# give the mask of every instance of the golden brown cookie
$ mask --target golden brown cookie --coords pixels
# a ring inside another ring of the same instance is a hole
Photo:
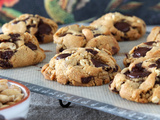
[[[55,55],[50,61],[49,64],[44,65],[41,71],[45,78],[49,80],[54,80],[62,84],[68,84],[76,86],[97,86],[101,85],[106,84],[112,80],[113,80],[114,77],[116,73],[120,71],[120,67],[116,64],[116,60],[112,57],[111,53],[106,50],[105,51],[96,49],[97,48],[69,48],[71,49],[67,49],[60,53]]]
[[[160,27],[157,26],[153,28],[147,38],[147,42],[152,41],[160,41]]]
[[[136,46],[130,50],[128,54],[126,54],[126,56],[123,61],[123,62],[125,66],[130,66],[128,65],[138,59],[145,60],[151,58],[153,58],[160,57],[160,42],[150,41],[152,42],[148,42],[142,43]]]
[[[2,28],[3,33],[7,34],[12,33],[18,33],[16,32],[21,33],[19,32],[23,33],[27,32],[33,35],[35,35],[39,42],[40,43],[44,43],[53,42],[53,35],[56,31],[58,27],[56,23],[50,19],[37,15],[28,14],[24,14],[15,19],[11,21],[10,22],[3,25]]]
[[[146,26],[145,22],[141,19],[135,16],[126,16],[117,12],[113,13],[108,13],[104,15],[98,19],[94,21],[90,24],[90,26],[94,26],[94,27],[98,28],[102,26],[104,26],[108,29],[105,30],[112,32],[110,33],[115,37],[117,41],[124,41],[135,40],[141,37],[145,34],[146,30]]]
[[[148,59],[144,61],[140,61],[140,59],[137,60],[130,64],[129,67],[125,68],[119,73],[116,75],[113,81],[109,86],[109,89],[113,92],[118,93],[121,97],[126,99],[129,100],[142,103],[151,103],[160,104],[160,57],[156,58],[154,58]]]
[[[39,44],[36,38],[32,35],[28,33],[11,33],[9,34],[1,34],[0,37],[0,68],[11,68],[27,66],[36,64],[40,62],[44,59],[45,59],[45,54],[43,50],[39,46]]]
[[[69,25],[71,26],[69,26],[63,27],[58,30],[54,35],[54,43],[58,44],[57,45],[56,49],[58,54],[60,52],[68,48],[81,47],[95,47],[99,49],[105,49],[109,51],[113,54],[116,54],[119,50],[120,49],[118,44],[114,37],[109,33],[111,32],[104,32],[107,30],[105,30],[106,28],[104,27],[96,28],[89,26]]]

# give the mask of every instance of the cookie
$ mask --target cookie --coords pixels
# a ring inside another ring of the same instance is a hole
[[[103,32],[105,31],[105,27],[96,28],[89,26],[69,25],[71,26],[67,26],[60,29],[54,34],[54,43],[56,43],[57,44],[56,49],[57,53],[61,52],[66,49],[70,48],[79,47],[95,47],[99,49],[106,49],[112,53],[112,54],[116,54],[120,49],[120,48],[117,42],[114,37],[109,33],[111,32]]]
[[[117,12],[113,13],[108,13],[104,15],[98,19],[94,21],[89,25],[92,26],[93,26],[97,28],[101,26],[105,26],[107,28],[106,30],[111,32],[111,34],[115,37],[117,41],[126,41],[135,40],[141,37],[145,34],[146,30],[146,26],[145,22],[141,19],[135,16],[128,16],[121,14]]]
[[[94,48],[69,48],[71,49],[67,49],[60,53],[55,55],[50,61],[50,62],[42,67],[41,73],[44,75],[45,79],[52,80],[54,80],[60,83],[65,85],[67,84],[75,86],[97,86],[109,83],[114,77],[116,73],[120,71],[120,67],[116,64],[116,60],[112,57],[111,53],[106,50],[101,50]]]
[[[11,33],[9,34],[1,34],[0,37],[0,66],[1,70],[3,67],[4,69],[9,68],[13,68],[27,66],[36,64],[40,62],[44,59],[45,59],[45,54],[43,50],[39,47],[39,44],[36,38],[32,35],[28,33]]]
[[[144,60],[147,59],[151,58],[160,57],[160,42],[150,41],[152,42],[148,42],[142,43],[138,45],[133,48],[132,49],[127,55],[126,53],[126,56],[123,61],[123,62],[125,66],[130,66],[128,65],[138,59]]]
[[[33,35],[35,35],[39,42],[40,43],[44,43],[53,42],[53,35],[56,31],[58,27],[56,23],[50,19],[37,15],[28,14],[24,14],[15,19],[11,21],[10,22],[3,25],[2,28],[3,33],[8,34],[13,32],[17,33],[21,32],[23,33],[27,32]]]
[[[160,104],[160,57],[156,58],[153,58],[142,61],[137,60],[129,65],[129,67],[125,68],[119,73],[116,75],[113,81],[109,86],[109,88],[112,92],[119,93],[119,94],[121,97],[126,99],[129,100],[142,103],[153,103]]]
[[[152,41],[160,41],[160,27],[157,26],[153,28],[147,38],[147,42]]]

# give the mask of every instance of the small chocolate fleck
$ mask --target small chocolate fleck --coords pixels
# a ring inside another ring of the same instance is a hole
[[[92,53],[94,55],[96,55],[98,52],[96,50],[90,49],[86,49],[86,51]]]
[[[93,77],[94,76],[91,76],[87,77],[81,78],[81,82],[84,84],[86,84],[90,82]]]
[[[27,25],[27,29],[30,29],[32,27],[36,27],[36,24],[32,24],[34,25]]]
[[[113,72],[117,72],[118,70],[118,66],[116,65],[114,69],[113,67]]]
[[[124,32],[128,32],[130,29],[130,24],[125,22],[117,22],[114,24],[115,28],[116,28],[121,31]]]
[[[148,42],[143,43],[150,46],[154,43],[157,43],[155,41],[151,41],[149,42]]]
[[[29,48],[33,50],[37,50],[37,46],[32,43],[33,42],[29,42],[24,44],[29,47]]]
[[[62,52],[64,50],[63,47],[59,49],[59,52]]]
[[[129,38],[125,37],[121,37],[121,40],[125,41],[129,41]]]
[[[149,51],[153,48],[142,47],[138,47],[138,48],[134,50],[134,52],[132,56],[135,58],[144,57],[148,51]]]
[[[4,52],[0,51],[0,58],[4,59],[8,59],[7,60],[11,58],[13,56],[14,52],[12,51],[6,51]]]
[[[71,56],[71,54],[69,53],[64,53],[59,55],[56,57],[56,61],[57,60],[65,58],[69,56]]]

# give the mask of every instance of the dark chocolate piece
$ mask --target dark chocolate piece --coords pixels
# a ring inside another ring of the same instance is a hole
[[[114,27],[123,32],[128,32],[130,29],[130,24],[126,22],[116,22],[114,25]]]
[[[37,46],[32,43],[33,42],[29,42],[24,44],[29,47],[29,48],[33,50],[37,50]]]
[[[86,84],[90,82],[93,77],[94,76],[91,76],[87,77],[81,78],[81,82],[84,84]]]
[[[65,58],[69,56],[71,56],[71,54],[69,53],[64,53],[59,55],[56,57],[56,61],[57,60]]]
[[[96,55],[98,52],[96,50],[90,49],[86,49],[86,51],[92,53],[94,55]]]
[[[153,48],[142,47],[138,47],[138,48],[134,50],[134,52],[132,56],[135,58],[144,57],[148,51],[149,51]]]

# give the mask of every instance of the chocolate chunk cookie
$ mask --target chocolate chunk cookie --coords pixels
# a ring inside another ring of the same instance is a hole
[[[16,32],[20,33],[19,32],[23,33],[27,32],[33,35],[35,35],[39,42],[40,43],[45,43],[52,42],[53,40],[53,35],[56,31],[58,27],[56,23],[50,19],[42,17],[43,16],[28,14],[24,14],[19,17],[11,21],[10,22],[3,25],[2,28],[3,33],[8,33],[8,34],[13,32],[18,33]]]
[[[111,53],[105,50],[101,50],[94,48],[69,48],[71,49],[67,49],[60,53],[55,55],[50,61],[49,64],[44,65],[41,71],[45,78],[49,80],[54,80],[60,83],[65,85],[66,84],[77,86],[97,86],[101,85],[106,84],[111,81],[114,77],[116,73],[120,71],[120,67],[117,65],[115,60],[111,55]]]
[[[149,42],[142,43],[138,45],[133,48],[132,49],[127,55],[126,53],[126,56],[123,61],[123,62],[125,66],[130,66],[128,65],[138,59],[141,59],[142,61],[146,59],[158,57],[160,57],[160,42],[151,41]]]
[[[106,49],[112,53],[112,54],[116,54],[119,50],[120,49],[118,44],[114,37],[109,33],[111,32],[104,32],[105,27],[97,28],[96,28],[89,26],[69,25],[71,26],[67,26],[60,29],[54,34],[54,43],[57,43],[57,48],[56,46],[57,53],[61,52],[66,49],[68,48],[81,47],[95,47],[99,49]]]
[[[147,42],[152,41],[160,41],[160,27],[157,26],[153,28],[147,38]]]
[[[129,67],[125,68],[119,73],[116,75],[113,81],[109,86],[109,89],[114,92],[119,94],[121,97],[126,99],[129,100],[142,103],[153,103],[160,104],[160,57],[156,58],[153,58],[142,61],[136,60],[135,62],[131,63]]]
[[[1,70],[2,68],[6,69],[7,68],[11,68],[27,66],[36,64],[42,61],[45,57],[44,51],[39,47],[39,44],[36,38],[32,35],[28,33],[11,33],[9,34],[1,34],[0,37],[0,66]]]
[[[126,16],[121,14],[117,12],[113,13],[110,13],[106,14],[98,19],[92,22],[90,25],[95,27],[98,28],[102,26],[105,26],[107,28],[106,30],[111,32],[114,37],[115,37],[117,41],[124,41],[135,40],[141,37],[145,34],[146,30],[146,26],[145,22],[141,19],[135,16]]]

